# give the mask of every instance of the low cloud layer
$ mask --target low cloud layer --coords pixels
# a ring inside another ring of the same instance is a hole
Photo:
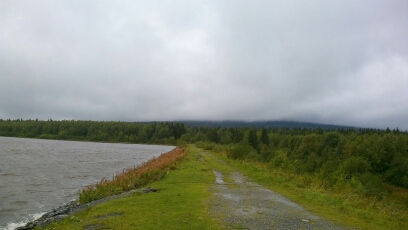
[[[0,118],[106,120],[138,121],[196,119],[207,120],[291,120],[380,128],[390,127],[408,130],[408,1],[174,1],[7,1],[0,1]]]

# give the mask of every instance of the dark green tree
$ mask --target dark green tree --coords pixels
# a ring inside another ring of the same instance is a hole
[[[264,128],[263,130],[262,128],[261,136],[260,140],[264,145],[269,146],[269,139],[267,130]]]
[[[250,129],[248,135],[248,143],[255,149],[257,149],[259,144],[259,140],[255,129]]]

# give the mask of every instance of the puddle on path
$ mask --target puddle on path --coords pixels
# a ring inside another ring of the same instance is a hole
[[[224,180],[223,179],[223,174],[217,171],[213,171],[213,172],[215,176],[215,182],[218,184],[225,184]]]

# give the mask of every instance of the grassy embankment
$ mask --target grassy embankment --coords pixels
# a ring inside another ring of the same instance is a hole
[[[50,225],[45,229],[82,229],[86,226],[94,226],[96,230],[105,228],[114,229],[223,229],[223,224],[219,223],[212,217],[208,215],[206,203],[211,196],[207,189],[214,180],[213,169],[219,171],[226,175],[235,170],[239,170],[253,180],[284,195],[318,215],[328,218],[341,225],[346,225],[360,229],[408,229],[408,210],[393,199],[380,200],[357,196],[346,190],[341,192],[327,191],[316,186],[312,178],[286,173],[282,171],[272,169],[265,165],[227,159],[223,154],[209,152],[203,155],[203,150],[190,146],[187,155],[182,159],[182,154],[172,154],[180,157],[168,157],[160,163],[156,160],[154,164],[144,163],[145,170],[138,177],[142,179],[138,186],[142,186],[148,183],[153,188],[160,189],[154,193],[135,193],[127,197],[114,200],[95,206],[69,217],[62,221]],[[100,190],[94,188],[89,190],[87,195],[82,197],[94,197],[90,192],[108,194],[106,190],[116,194],[120,190],[117,184],[130,185],[123,178],[128,177],[123,174],[116,176],[114,182],[103,181],[98,185]],[[407,197],[408,192],[400,189],[400,197]],[[221,159],[225,164],[216,159]],[[136,182],[132,179],[132,183]]]
[[[219,229],[217,222],[207,215],[205,202],[211,195],[206,189],[209,183],[213,182],[213,174],[210,168],[210,163],[204,163],[197,158],[196,150],[189,149],[188,153],[183,159],[179,158],[175,162],[170,158],[177,159],[171,156],[165,157],[167,160],[156,160],[152,165],[152,161],[148,162],[141,167],[145,169],[137,168],[124,172],[120,175],[116,176],[112,182],[105,180],[95,187],[84,190],[87,195],[81,194],[82,202],[88,201],[88,198],[98,197],[103,197],[111,191],[113,195],[122,189],[118,186],[120,184],[128,186],[130,181],[139,185],[148,184],[139,182],[137,178],[147,181],[149,186],[159,190],[158,192],[142,193],[137,192],[127,197],[113,200],[97,205],[66,218],[59,222],[53,223],[44,229],[82,229],[86,226],[93,226],[97,229],[204,229]],[[131,176],[126,172],[139,172]],[[170,153],[162,155],[158,159],[166,155],[175,155]],[[148,175],[156,175],[147,180]],[[130,177],[134,179],[122,179]]]

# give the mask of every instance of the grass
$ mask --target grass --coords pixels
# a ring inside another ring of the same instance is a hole
[[[226,229],[225,224],[218,222],[214,216],[210,216],[207,211],[207,203],[212,195],[207,189],[214,181],[213,170],[217,170],[224,175],[228,175],[233,171],[239,171],[252,180],[282,194],[293,201],[298,203],[318,216],[325,217],[340,225],[344,225],[360,229],[408,229],[408,214],[406,206],[397,201],[406,199],[407,191],[399,189],[392,198],[385,200],[379,200],[355,195],[348,191],[338,192],[325,190],[312,178],[303,175],[297,175],[274,169],[264,164],[230,160],[224,154],[210,152],[199,149],[194,146],[189,146],[186,154],[179,158],[164,161],[166,166],[159,164],[145,166],[153,171],[157,168],[166,173],[156,181],[148,181],[148,186],[159,190],[158,192],[144,193],[135,193],[126,197],[113,200],[94,206],[66,218],[59,222],[53,223],[43,229],[175,229]],[[226,176],[223,181],[232,181]],[[112,187],[117,186],[116,181]],[[123,175],[115,178],[126,177]],[[239,225],[234,229],[240,229]],[[104,181],[103,186],[107,186]]]

